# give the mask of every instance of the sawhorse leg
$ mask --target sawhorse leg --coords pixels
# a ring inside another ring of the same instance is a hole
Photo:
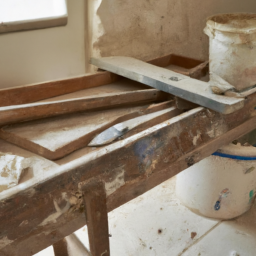
[[[95,181],[85,185],[82,187],[85,207],[85,211],[88,230],[90,249],[92,256],[110,256],[109,243],[108,217],[107,213],[106,200],[106,196],[104,183],[99,181]]]
[[[53,243],[54,255],[57,256],[68,256],[67,243],[65,239],[65,238],[59,241],[54,244]]]

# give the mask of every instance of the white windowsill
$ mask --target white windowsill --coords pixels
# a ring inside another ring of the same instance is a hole
[[[66,0],[0,0],[0,33],[3,33],[19,31],[29,30],[46,28],[58,26],[63,26],[67,24],[68,17],[67,6]]]

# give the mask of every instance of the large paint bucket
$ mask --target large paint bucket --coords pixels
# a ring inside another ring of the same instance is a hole
[[[223,147],[211,156],[194,165],[177,175],[176,184],[176,194],[183,204],[196,213],[203,216],[219,219],[231,219],[240,215],[248,210],[253,202],[256,190],[256,148],[252,146],[242,146],[239,142],[237,145],[231,144]]]
[[[210,46],[209,55],[210,60],[209,65],[210,72],[217,75],[235,87],[239,91],[256,85],[256,14],[238,13],[233,14],[220,14],[208,18],[206,27],[204,31],[209,37],[210,41]]]

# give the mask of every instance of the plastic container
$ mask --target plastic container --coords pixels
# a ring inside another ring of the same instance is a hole
[[[240,215],[248,210],[253,202],[256,190],[256,148],[251,146],[245,146],[230,144],[225,146],[209,157],[194,165],[177,175],[176,184],[176,194],[183,204],[197,214],[207,217],[219,219],[231,219]]]
[[[210,41],[209,60],[210,58],[209,68],[211,73],[214,73],[232,85],[239,91],[256,85],[256,14],[240,13],[235,13],[233,14],[220,14],[208,18],[206,27],[204,31],[209,37]]]

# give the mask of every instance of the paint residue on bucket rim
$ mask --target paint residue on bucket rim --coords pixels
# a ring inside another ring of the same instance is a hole
[[[207,19],[207,25],[211,26],[214,29],[225,32],[236,33],[243,33],[247,34],[256,33],[256,14],[252,13],[228,13],[224,14],[219,14],[212,16]]]

